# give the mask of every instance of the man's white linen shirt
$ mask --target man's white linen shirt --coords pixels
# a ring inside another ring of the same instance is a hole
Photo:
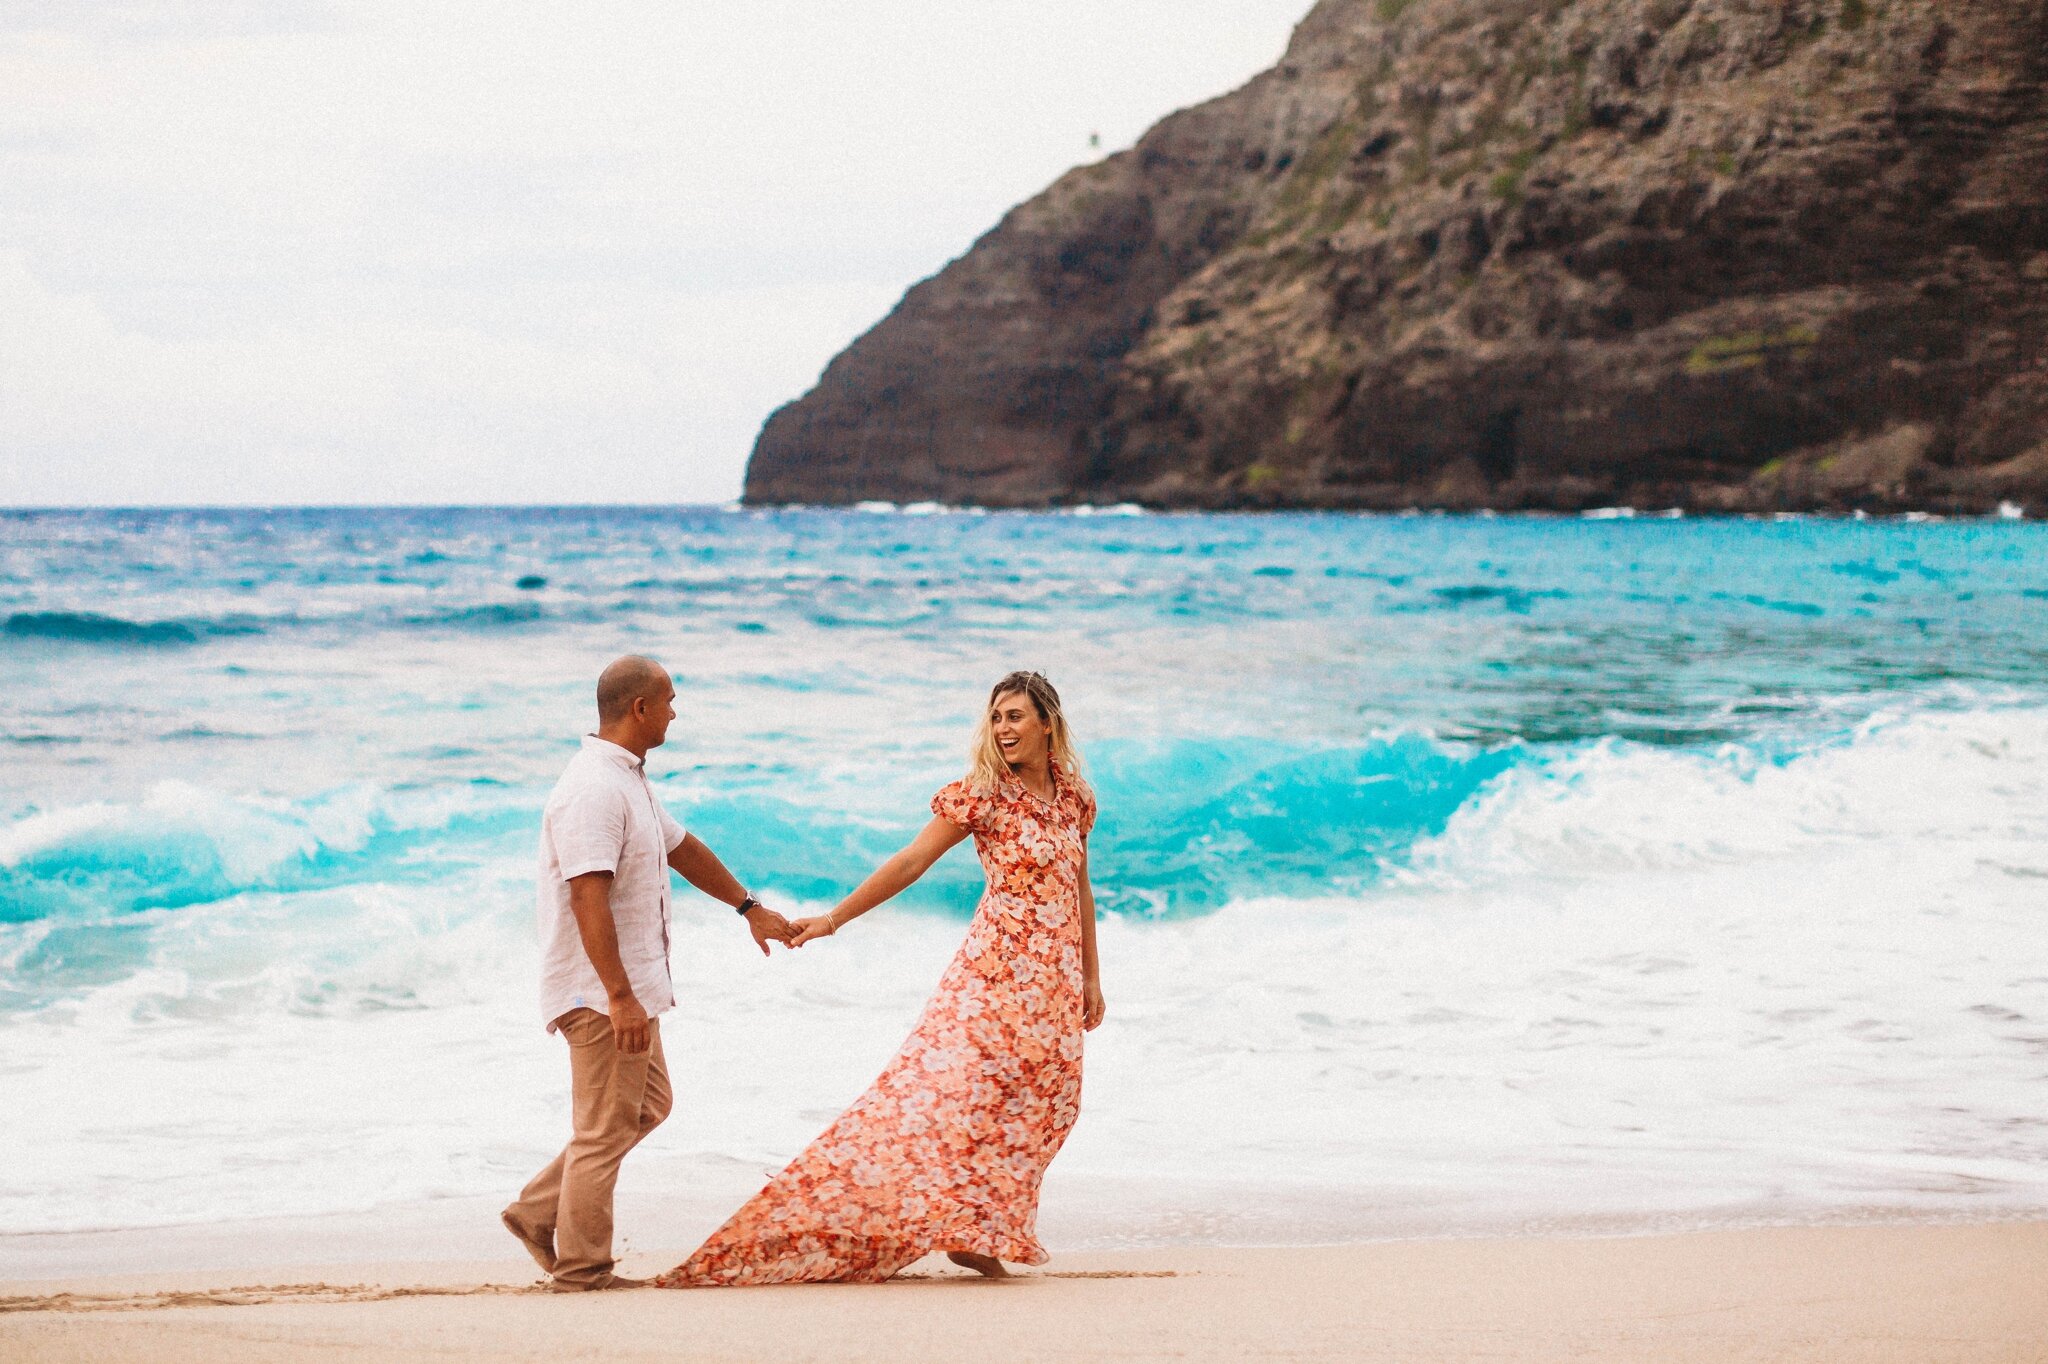
[[[580,1007],[608,1014],[608,994],[585,950],[570,902],[569,879],[585,873],[611,871],[610,902],[622,963],[635,997],[651,1017],[675,1005],[669,961],[669,870],[666,857],[685,837],[685,829],[662,808],[644,774],[644,762],[624,747],[587,735],[550,795],[542,817],[538,889],[542,1017],[551,1033],[561,1015]]]

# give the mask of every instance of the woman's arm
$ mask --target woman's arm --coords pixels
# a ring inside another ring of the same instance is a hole
[[[1082,942],[1084,1030],[1093,1030],[1103,1019],[1106,1009],[1099,978],[1099,961],[1096,942],[1096,908],[1089,876],[1087,849],[1084,839],[1079,881],[1079,895],[1082,920]]]
[[[944,854],[967,837],[967,831],[941,817],[934,817],[912,842],[883,863],[828,914],[793,921],[795,936],[788,941],[792,948],[834,933],[838,928],[883,903],[911,885]]]

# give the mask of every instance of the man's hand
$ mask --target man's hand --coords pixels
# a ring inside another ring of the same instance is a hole
[[[788,946],[795,930],[791,924],[784,916],[758,903],[744,915],[754,941],[765,957],[770,953],[769,941],[779,941]]]
[[[1106,1005],[1098,982],[1094,980],[1087,980],[1084,985],[1083,997],[1084,1003],[1084,1030],[1093,1030],[1102,1022],[1106,1011]]]
[[[627,1054],[638,1054],[648,1051],[650,1044],[650,1028],[648,1015],[636,997],[629,993],[621,997],[612,997],[609,1002],[611,1025],[618,1050]]]

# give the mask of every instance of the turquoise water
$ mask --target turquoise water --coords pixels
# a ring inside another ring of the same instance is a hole
[[[1504,769],[1603,740],[1710,751],[1732,742],[1772,755],[1838,739],[1876,707],[1904,697],[2035,689],[2048,674],[2048,537],[2038,525],[1302,518],[552,511],[16,514],[0,522],[0,723],[8,753],[1,819],[137,798],[167,777],[250,802],[244,830],[100,826],[37,848],[0,872],[0,920],[75,919],[212,901],[246,889],[307,890],[377,875],[435,877],[437,859],[529,837],[532,811],[585,717],[588,674],[615,651],[653,650],[680,675],[687,718],[658,766],[739,864],[772,863],[778,889],[822,896],[891,850],[954,767],[984,681],[1014,664],[1042,666],[1067,686],[1111,820],[1098,843],[1112,909],[1196,913],[1256,887],[1294,892],[1365,885]],[[966,873],[924,900],[961,908]],[[234,845],[247,838],[293,841],[283,858]],[[873,698],[885,722],[858,723]]]
[[[591,678],[617,652],[652,652],[679,675],[682,721],[649,766],[669,804],[756,889],[795,906],[830,901],[916,830],[931,792],[956,774],[988,681],[1015,666],[1043,669],[1065,693],[1104,810],[1091,863],[1118,940],[1186,954],[1120,1045],[1166,1048],[1169,993],[1191,978],[1215,999],[1252,988],[1243,925],[1268,922],[1306,951],[1340,957],[1356,933],[1437,921],[1443,943],[1471,930],[1470,905],[1555,887],[1560,942],[1612,920],[1616,896],[1727,893],[1806,905],[1789,974],[1836,961],[1843,848],[1884,849],[1901,925],[1948,903],[1965,865],[1990,897],[1938,939],[1959,962],[2038,922],[2043,718],[2048,715],[2048,529],[2027,522],[985,514],[836,511],[540,510],[18,512],[0,517],[0,1031],[82,1049],[277,1016],[340,1023],[394,1010],[450,1020],[519,985],[531,951],[529,868],[538,806],[589,719]],[[82,1139],[77,1166],[0,1204],[0,1229],[125,1222],[248,1204],[243,1185],[172,1161],[167,1195],[107,1175]],[[1815,1064],[1979,1066],[2000,1085],[2037,1025],[2040,984],[1987,984],[1960,967],[1941,1008],[2009,1011],[1912,1058],[1815,1032]],[[1307,1047],[1421,1046],[1431,1026],[1356,1004],[1356,972],[1312,983],[1240,1084],[1306,1084],[1277,1058]],[[906,897],[901,932],[945,936],[973,907],[979,868],[957,854]],[[1680,1005],[1700,1029],[1763,1005],[1704,993]],[[1480,1028],[1461,1055],[1482,1068],[1534,1044]],[[1500,935],[1456,966],[1462,980],[1514,966]],[[1687,943],[1700,970],[1738,957],[1705,929]],[[1252,1138],[1188,1159],[1222,1171]],[[166,1059],[151,1084],[199,1073]],[[1879,1142],[1927,1145],[1914,1125]],[[1315,1162],[1277,1136],[1276,1159]],[[2004,1097],[1969,1121],[1997,1127]],[[1938,811],[1905,798],[1941,790]]]

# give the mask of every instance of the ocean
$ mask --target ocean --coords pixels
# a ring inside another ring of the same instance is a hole
[[[167,1226],[509,1197],[566,1134],[566,1065],[537,1015],[532,877],[538,809],[591,717],[594,675],[619,652],[653,653],[678,675],[680,720],[648,766],[667,805],[766,900],[795,914],[824,908],[925,822],[930,794],[957,775],[989,682],[1019,666],[1043,670],[1064,694],[1102,810],[1092,849],[1109,1020],[1089,1038],[1083,1117],[1046,1193],[1131,1184],[1171,1190],[1143,1236],[1203,1235],[1241,1206],[1304,1208],[1301,1236],[1553,1221],[1592,1213],[1649,1223],[2048,1211],[2048,527],[2023,521],[991,513],[875,506],[857,510],[625,509],[0,512],[0,1149],[0,1236]],[[887,1061],[963,931],[980,873],[963,847],[906,896],[829,941],[762,961],[728,911],[682,889],[674,942],[679,1006],[664,1025],[679,1107],[628,1166],[627,1184],[741,1191],[796,1150]]]

